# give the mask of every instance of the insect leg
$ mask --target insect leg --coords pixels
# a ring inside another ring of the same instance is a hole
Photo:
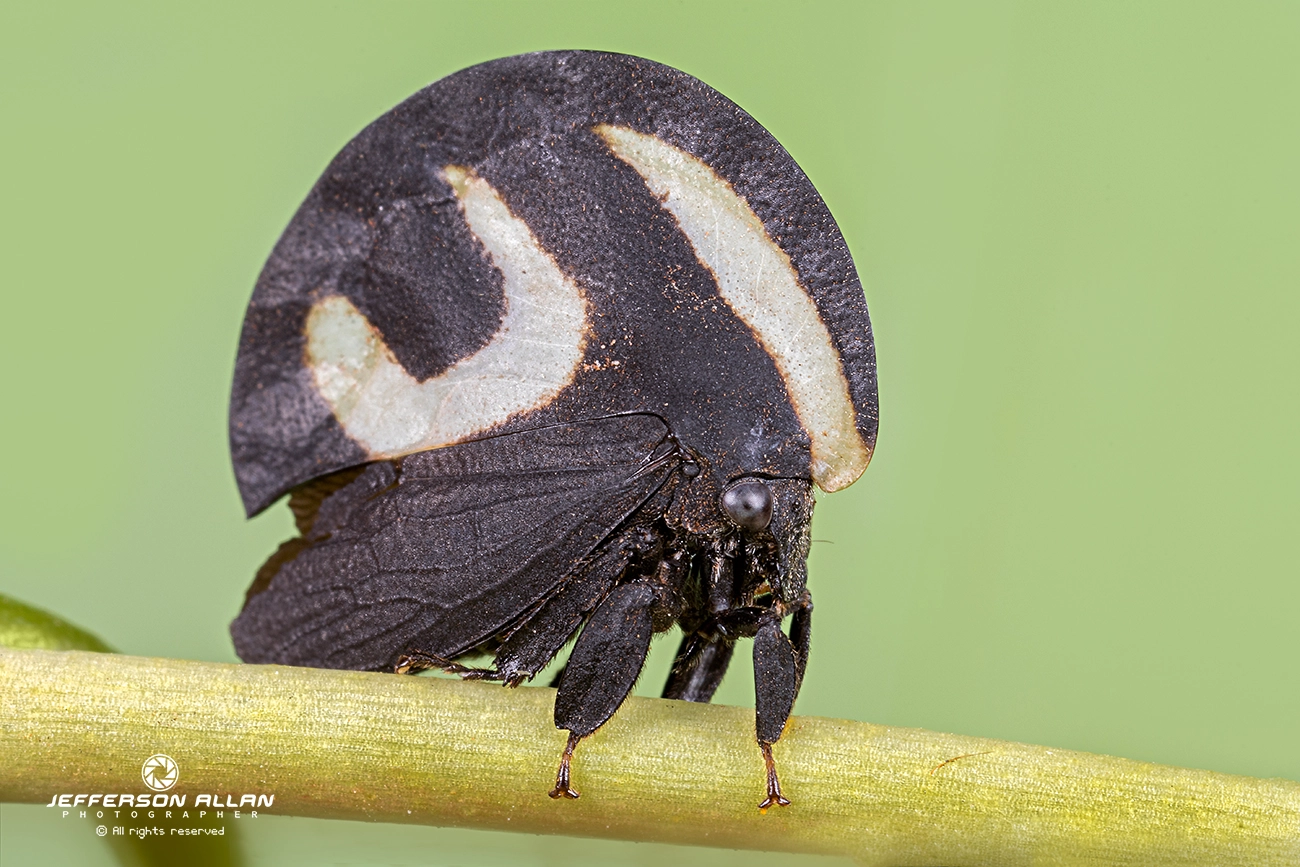
[[[733,607],[736,590],[735,568],[734,561],[737,545],[736,540],[730,536],[713,552],[707,586],[709,614],[717,615],[727,611]]]
[[[734,640],[720,635],[704,638],[697,634],[684,636],[663,691],[663,697],[694,702],[709,702],[725,675],[734,652]]]
[[[624,548],[612,548],[599,557],[596,562],[566,583],[560,591],[550,597],[509,636],[496,654],[495,667],[498,675],[507,685],[514,686],[532,677],[552,660],[580,625],[584,616],[593,609],[626,568],[631,558],[631,552]]]
[[[773,805],[785,806],[790,802],[782,795],[771,748],[780,737],[791,712],[799,684],[799,664],[795,650],[789,639],[781,630],[779,618],[772,617],[761,624],[755,637],[753,646],[756,700],[756,735],[765,762],[767,774],[767,797],[758,807],[765,809]]]
[[[469,667],[436,655],[417,650],[412,650],[398,657],[394,667],[395,674],[414,674],[428,670],[437,669],[450,674],[457,674],[467,680],[497,680],[496,672],[490,669]]]
[[[805,671],[810,648],[811,636],[811,617],[813,609],[813,605],[809,594],[805,591],[804,596],[792,617],[790,631],[790,637],[796,656],[796,678],[795,693],[799,691]]]
[[[608,595],[587,622],[571,654],[556,696],[554,715],[556,727],[570,732],[551,797],[577,798],[579,793],[570,786],[570,762],[577,743],[609,719],[629,694],[644,664],[652,633],[651,610],[656,598],[654,591],[644,580],[617,587]]]

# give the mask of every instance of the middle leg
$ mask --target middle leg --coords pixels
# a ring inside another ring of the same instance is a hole
[[[734,639],[721,634],[705,637],[697,633],[683,637],[662,694],[664,698],[707,703],[711,700],[726,673],[734,653]]]
[[[609,593],[587,622],[572,651],[557,691],[554,712],[555,727],[569,731],[569,739],[563,754],[551,798],[576,799],[580,795],[570,784],[570,766],[574,750],[581,739],[590,735],[610,718],[629,694],[644,664],[653,630],[652,611],[657,596],[647,580],[642,579],[619,587]]]

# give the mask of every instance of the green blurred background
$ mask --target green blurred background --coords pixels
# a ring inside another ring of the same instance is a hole
[[[857,485],[818,504],[812,570],[818,632],[799,712],[1019,740],[1243,774],[1300,779],[1300,597],[1296,536],[1300,281],[1300,4],[1154,3],[606,3],[254,3],[130,5],[6,4],[0,18],[0,142],[4,495],[0,500],[0,591],[56,612],[133,654],[234,661],[226,629],[257,566],[292,529],[282,505],[246,524],[228,464],[224,418],[243,306],[272,243],[329,159],[362,126],[425,84],[478,61],[533,50],[582,46],[645,55],[700,77],[745,107],[786,145],[824,195],[853,248],[877,330],[883,421],[874,465]],[[256,864],[790,863],[793,859],[668,847],[266,817],[240,826]],[[61,821],[41,807],[6,805],[0,815],[3,865],[109,863],[89,822]],[[749,705],[753,690],[742,664],[723,687],[721,701]],[[660,686],[673,638],[658,647],[643,692]]]

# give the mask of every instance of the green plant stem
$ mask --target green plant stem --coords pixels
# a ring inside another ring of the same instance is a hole
[[[40,650],[0,650],[0,800],[48,803],[55,793],[139,792],[141,760],[155,751],[170,754],[181,766],[177,794],[275,794],[270,813],[362,820],[421,823],[759,849],[847,854],[869,865],[1083,865],[1300,865],[1300,783],[1253,779],[1020,744],[819,718],[794,718],[774,751],[791,806],[759,814],[763,770],[749,709],[634,698],[575,754],[574,778],[582,799],[570,803],[547,798],[565,736],[550,723],[553,691],[390,675],[268,666],[245,666]]]
[[[103,838],[118,862],[125,867],[169,867],[180,863],[191,867],[238,867],[244,863],[240,853],[240,835],[236,826],[225,827],[222,836],[169,836],[162,837],[110,836]],[[114,653],[113,649],[95,635],[52,614],[0,593],[0,648],[59,650],[85,650],[100,653]],[[213,817],[184,821],[153,820],[149,824],[190,829],[197,827],[221,828],[221,823]],[[0,691],[0,713],[9,704]]]

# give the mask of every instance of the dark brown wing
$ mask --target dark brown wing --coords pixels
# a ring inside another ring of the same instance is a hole
[[[398,655],[412,648],[450,659],[496,634],[545,596],[666,481],[674,462],[653,460],[670,449],[667,426],[654,415],[636,414],[543,428],[411,455],[399,463],[376,463],[322,504],[307,539],[310,546],[280,568],[266,589],[251,596],[231,629],[238,655],[247,662],[374,670],[390,668]]]

